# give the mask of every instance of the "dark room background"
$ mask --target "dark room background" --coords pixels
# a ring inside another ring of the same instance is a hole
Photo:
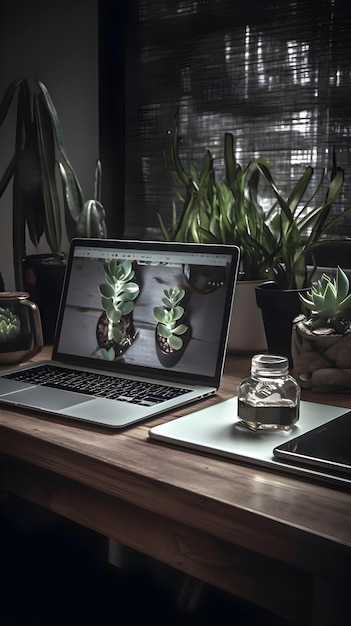
[[[345,185],[341,203],[349,202],[351,186],[350,124],[351,16],[346,3],[339,0],[248,0],[244,3],[233,0],[131,0],[122,4],[107,0],[102,0],[100,7],[100,128],[101,156],[105,165],[105,198],[115,206],[113,230],[115,234],[126,237],[153,238],[160,236],[156,214],[158,210],[170,221],[174,193],[167,178],[162,152],[166,131],[174,127],[176,113],[181,137],[181,155],[186,165],[193,159],[199,166],[207,148],[213,153],[219,178],[224,176],[223,145],[225,131],[234,133],[237,160],[244,168],[253,157],[264,156],[269,161],[274,178],[282,191],[287,194],[309,163],[315,168],[316,181],[324,168],[331,169],[333,149],[336,153],[337,164],[345,169]],[[347,234],[344,228],[335,235]],[[351,236],[351,222],[347,227]]]

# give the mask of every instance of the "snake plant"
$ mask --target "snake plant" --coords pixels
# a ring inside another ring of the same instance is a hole
[[[333,329],[336,333],[344,334],[351,325],[351,296],[348,275],[337,265],[335,277],[331,277],[323,272],[321,279],[312,285],[311,289],[305,293],[300,293],[300,299],[303,305],[308,311],[310,315],[306,318],[305,325],[312,330],[321,329]]]
[[[40,80],[35,83],[35,88],[31,89],[27,80],[23,78],[19,78],[10,83],[0,103],[0,127],[7,118],[12,102],[17,99],[15,139],[14,154],[0,179],[0,198],[13,178],[13,254],[16,289],[23,290],[22,261],[26,255],[26,225],[32,243],[37,249],[42,236],[45,236],[50,250],[54,253],[61,252],[62,226],[63,212],[68,239],[76,235],[85,236],[106,237],[105,214],[100,198],[101,182],[101,163],[97,161],[95,177],[95,198],[84,203],[81,187],[63,146],[61,128],[58,116],[47,88]],[[59,191],[56,178],[57,168],[61,177],[63,199]]]
[[[199,172],[192,161],[187,172],[180,158],[179,151],[179,130],[177,125],[173,132],[168,131],[167,138],[172,137],[170,149],[167,148],[168,140],[163,150],[167,173],[175,189],[176,199],[183,205],[179,219],[176,204],[174,200],[171,226],[167,227],[162,215],[157,213],[162,234],[166,240],[227,243],[239,245],[241,256],[241,265],[239,277],[247,280],[258,279],[274,280],[281,289],[299,289],[308,286],[307,262],[315,248],[340,241],[333,238],[327,238],[328,231],[351,210],[350,205],[330,217],[331,207],[341,194],[344,181],[344,171],[336,165],[334,152],[332,170],[325,194],[325,200],[318,204],[315,199],[324,188],[326,174],[324,170],[308,201],[304,199],[312,180],[313,168],[308,165],[286,200],[278,189],[267,162],[262,158],[251,161],[244,170],[235,159],[234,136],[230,133],[224,133],[225,178],[221,183],[217,183],[213,156],[207,149]],[[264,211],[261,204],[262,185],[274,193],[271,207]]]
[[[177,126],[174,130],[169,153],[165,140],[164,157],[167,173],[175,190],[176,198],[182,205],[181,215],[178,220],[176,202],[173,202],[172,225],[168,228],[161,214],[157,214],[163,237],[167,240],[191,242],[235,244],[239,246],[241,254],[240,276],[246,280],[273,278],[269,248],[273,243],[271,234],[266,227],[263,211],[258,200],[258,188],[259,176],[254,162],[250,162],[244,170],[236,160],[234,154],[234,140],[232,134],[226,132],[224,140],[225,145],[224,149],[226,168],[226,178],[219,183],[217,181],[213,155],[207,149],[199,172],[194,162],[191,162],[187,172],[179,156],[179,131]],[[265,160],[260,158],[256,161],[265,164]],[[173,134],[169,130],[167,139]]]

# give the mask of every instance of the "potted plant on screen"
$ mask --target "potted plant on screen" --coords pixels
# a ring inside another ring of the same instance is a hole
[[[314,283],[308,291],[300,294],[301,306],[305,312],[295,318],[292,333],[292,354],[294,374],[301,387],[318,393],[334,391],[339,392],[349,392],[351,388],[351,296],[349,280],[345,272],[338,266],[334,276],[324,273],[320,279]]]
[[[171,367],[175,365],[183,355],[190,337],[190,331],[189,327],[185,322],[185,310],[181,303],[185,296],[185,290],[178,287],[163,290],[162,306],[155,306],[153,310],[153,314],[157,322],[155,338],[157,355],[161,363],[166,367]]]
[[[61,127],[56,110],[46,86],[38,80],[32,89],[25,78],[18,78],[9,85],[0,104],[0,126],[6,121],[12,103],[16,101],[16,120],[14,144],[14,154],[0,180],[0,198],[12,179],[13,183],[12,205],[13,243],[13,260],[16,290],[28,290],[32,299],[39,304],[43,320],[44,339],[48,344],[52,339],[67,255],[61,250],[63,221],[69,240],[76,236],[106,237],[105,212],[101,202],[101,163],[97,161],[95,175],[95,191],[94,198],[85,202],[79,182],[63,146]],[[34,255],[26,255],[27,234],[38,252]],[[39,243],[45,238],[51,253],[39,254]],[[51,307],[46,316],[45,309],[49,303]]]
[[[103,311],[100,316],[97,323],[96,332],[97,341],[104,359],[112,361],[121,356],[132,344],[136,337],[137,333],[134,328],[133,317],[134,304],[140,290],[138,284],[134,281],[135,273],[132,263],[128,260],[120,261],[115,258],[104,264],[105,276],[105,282],[99,285],[99,289]]]

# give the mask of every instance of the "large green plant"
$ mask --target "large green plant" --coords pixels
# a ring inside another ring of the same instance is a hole
[[[304,172],[293,188],[286,200],[279,190],[270,171],[264,164],[257,164],[258,169],[268,184],[277,201],[267,222],[269,228],[275,239],[277,245],[273,258],[273,262],[276,274],[275,280],[280,287],[286,289],[299,289],[309,286],[310,282],[307,266],[308,260],[313,258],[313,252],[319,247],[347,241],[327,236],[330,229],[351,211],[351,205],[340,209],[331,216],[331,210],[332,206],[340,196],[343,188],[344,180],[344,170],[336,165],[335,151],[333,157],[333,165],[326,190],[324,190],[326,178],[326,173],[324,169],[315,187],[306,200],[305,196],[309,190],[314,172],[312,166],[307,166]],[[323,193],[324,201],[317,200]]]
[[[351,206],[341,210],[330,218],[330,209],[341,193],[344,180],[344,171],[336,165],[334,156],[333,168],[323,202],[318,203],[316,199],[323,188],[325,181],[325,171],[307,201],[303,200],[313,177],[313,168],[309,165],[286,200],[279,191],[266,161],[262,158],[254,160],[243,170],[236,160],[233,134],[224,133],[225,178],[219,185],[216,180],[213,155],[207,150],[199,173],[193,161],[187,172],[179,156],[179,135],[177,126],[173,134],[170,150],[164,150],[167,173],[175,187],[176,197],[183,204],[179,219],[174,201],[171,227],[167,228],[164,219],[158,214],[162,234],[166,240],[231,243],[239,246],[241,254],[241,270],[239,277],[247,280],[258,279],[273,279],[281,289],[299,289],[308,285],[307,263],[314,250],[319,246],[335,243],[335,238],[328,239],[325,234],[351,210]],[[273,194],[272,206],[265,212],[260,203],[260,196],[264,180]]]
[[[13,253],[16,288],[23,289],[22,260],[26,255],[26,225],[33,244],[37,249],[41,238],[44,234],[49,247],[53,253],[61,251],[63,212],[68,239],[77,235],[84,236],[106,237],[105,213],[100,199],[101,183],[101,163],[97,161],[95,176],[95,199],[84,202],[81,187],[63,146],[61,128],[58,116],[47,88],[42,82],[36,80],[35,87],[31,89],[27,80],[19,77],[9,85],[0,104],[0,127],[6,119],[12,103],[17,98],[15,139],[14,154],[0,180],[0,198],[11,180],[13,180]],[[57,178],[62,181],[58,183]]]
[[[265,224],[264,213],[259,203],[258,194],[259,173],[256,167],[257,163],[266,164],[265,160],[261,158],[249,163],[244,170],[235,159],[233,134],[225,133],[224,147],[226,178],[219,183],[217,182],[213,156],[208,149],[204,155],[200,172],[192,161],[187,172],[179,156],[179,134],[177,126],[174,130],[169,152],[167,142],[165,143],[164,156],[167,173],[174,187],[177,200],[183,205],[179,218],[175,201],[173,203],[172,225],[168,228],[161,214],[158,217],[162,233],[166,240],[209,243],[218,242],[238,245],[241,252],[241,266],[240,277],[247,280],[273,278],[271,249],[274,243],[272,236]]]

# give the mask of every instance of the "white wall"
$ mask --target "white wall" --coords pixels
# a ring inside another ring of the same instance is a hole
[[[62,127],[63,139],[66,151],[80,181],[85,199],[92,197],[93,191],[95,161],[98,156],[98,0],[0,0],[0,100],[9,83],[19,75],[32,80],[39,78],[48,88],[58,112]],[[12,183],[0,200],[0,268],[7,290],[14,290],[12,262]],[[14,139],[13,113],[13,120],[8,119],[0,129],[0,176],[4,170],[13,153]],[[27,253],[35,252],[29,243]],[[47,252],[43,244],[38,252]],[[67,240],[63,245],[67,249]]]

